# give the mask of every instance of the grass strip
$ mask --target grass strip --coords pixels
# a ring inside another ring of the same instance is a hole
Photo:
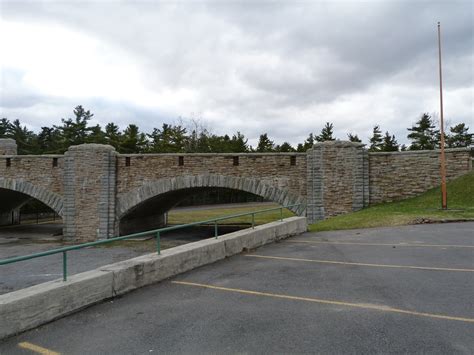
[[[464,220],[474,220],[474,171],[451,181],[447,184],[448,198],[448,210],[441,210],[441,194],[440,187],[434,188],[419,196],[396,202],[379,204],[359,211],[327,219],[313,224],[308,227],[312,232],[390,226],[395,226],[411,224],[444,222]]]

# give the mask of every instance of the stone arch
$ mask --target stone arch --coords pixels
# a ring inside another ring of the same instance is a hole
[[[59,216],[63,217],[63,198],[59,195],[46,189],[32,184],[22,179],[12,179],[0,178],[0,188],[3,189],[19,192],[29,196],[36,199],[40,201],[55,211]]]
[[[306,202],[305,198],[291,193],[286,189],[279,188],[266,183],[259,179],[244,177],[217,175],[201,175],[191,176],[187,175],[170,178],[163,178],[158,180],[147,182],[142,186],[119,196],[117,203],[117,217],[120,219],[129,212],[139,205],[148,200],[157,196],[171,192],[185,189],[215,187],[239,190],[249,192],[284,206],[299,204],[299,206],[288,208],[298,215],[305,215],[306,211]]]

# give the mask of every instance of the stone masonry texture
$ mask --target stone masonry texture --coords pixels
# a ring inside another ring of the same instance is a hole
[[[115,217],[115,191],[116,153],[113,147],[104,145],[92,144],[86,144],[72,147],[66,152],[65,173],[65,198],[64,219],[65,225],[64,234],[66,238],[83,241],[113,237],[115,233],[114,227]]]
[[[415,196],[441,184],[440,175],[440,155],[439,151],[408,151],[406,152],[384,153],[369,153],[369,170],[370,204],[374,204],[393,201]],[[448,181],[467,173],[472,169],[472,163],[469,150],[464,148],[446,150],[447,172],[447,179]]]
[[[402,199],[417,195],[439,184],[439,151],[380,153],[368,153],[362,144],[340,141],[318,143],[306,153],[176,154],[149,154],[131,155],[119,154],[110,146],[91,144],[70,147],[65,155],[16,156],[16,146],[12,140],[0,140],[0,200],[10,198],[16,193],[35,198],[47,204],[63,217],[65,237],[70,240],[85,241],[111,237],[117,234],[120,220],[135,209],[134,218],[139,218],[145,204],[153,199],[155,208],[158,204],[166,210],[175,203],[169,199],[182,198],[183,194],[209,187],[221,187],[247,191],[281,204],[300,203],[302,207],[293,210],[300,215],[306,214],[310,222],[357,210],[372,204]],[[473,168],[469,149],[451,149],[446,152],[448,180],[469,172]],[[8,201],[1,205],[15,207],[15,201]]]
[[[308,189],[307,194],[307,212],[308,220],[312,222],[363,208],[367,203],[368,198],[365,187],[367,175],[364,170],[366,166],[364,162],[366,158],[364,149],[362,144],[343,141],[331,141],[315,144],[313,148],[308,151],[309,162],[307,172]]]
[[[14,140],[10,139],[0,139],[0,189],[14,191],[18,194],[16,201],[1,201],[0,206],[0,210],[4,206],[10,206],[14,210],[26,202],[29,196],[35,198],[49,206],[60,215],[62,215],[63,203],[63,163],[64,159],[63,155],[17,155],[17,146]],[[52,164],[55,160],[56,164]]]
[[[286,189],[296,195],[306,195],[306,180],[304,176],[306,172],[306,153],[262,153],[260,154],[154,154],[132,155],[119,155],[117,166],[117,190],[119,194],[141,187],[144,183],[162,178],[170,178],[180,176],[217,175],[244,177],[258,177],[262,182],[282,189]],[[296,165],[290,165],[292,155],[296,157]],[[183,157],[183,165],[179,166],[179,156]],[[130,166],[126,166],[126,157],[130,158]],[[238,157],[238,165],[234,165],[234,157]]]
[[[15,141],[15,140],[7,138],[1,138],[0,141],[0,155],[17,155],[17,145]]]

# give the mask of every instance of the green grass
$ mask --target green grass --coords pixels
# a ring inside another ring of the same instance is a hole
[[[423,222],[432,222],[450,220],[457,220],[474,219],[474,172],[472,172],[452,181],[447,184],[448,198],[448,210],[441,210],[441,193],[439,187],[428,191],[420,196],[397,202],[387,203],[377,205],[352,213],[335,217],[308,226],[310,231],[324,231],[388,226],[392,226],[412,224]]]
[[[189,210],[187,211],[173,210],[168,213],[168,223],[171,225],[183,224],[207,220],[218,217],[229,215],[245,213],[279,207],[279,204],[266,205],[259,207],[254,205],[247,207],[230,207],[226,208],[204,209]],[[255,221],[256,225],[263,224],[279,220],[280,216],[280,211],[278,210],[255,214]],[[247,216],[239,217],[227,220],[219,221],[219,224],[228,224],[232,225],[239,224],[251,224],[251,215]],[[294,214],[290,211],[284,208],[283,213],[283,218],[294,216]]]

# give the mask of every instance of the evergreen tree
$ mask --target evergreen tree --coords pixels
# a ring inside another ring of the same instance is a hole
[[[278,152],[295,152],[295,149],[287,142],[285,142],[281,145],[277,146],[275,150]]]
[[[151,152],[162,153],[171,153],[184,152],[187,139],[186,134],[186,129],[179,125],[175,126],[164,123],[161,130],[156,128],[155,127],[152,133],[147,135],[151,140],[149,149]]]
[[[207,137],[207,141],[209,148],[209,152],[221,153],[244,152],[248,151],[247,141],[243,135],[239,132],[231,138],[228,135],[220,136],[212,134]]]
[[[354,142],[362,143],[360,142],[362,142],[360,138],[359,138],[357,134],[348,133],[347,135],[349,140],[349,141]]]
[[[265,134],[260,135],[258,144],[256,150],[258,152],[270,152],[274,151],[275,145],[274,147],[274,142],[269,139],[267,133],[263,133]]]
[[[312,148],[315,142],[314,136],[313,133],[310,133],[308,137],[304,142],[303,144],[299,143],[297,146],[297,152],[305,152],[311,148]]]
[[[439,139],[439,130],[435,130],[435,125],[430,114],[424,113],[421,117],[412,127],[407,130],[411,132],[407,137],[412,141],[409,150],[431,150],[435,149],[438,145]]]
[[[8,119],[6,118],[2,118],[0,121],[0,138],[7,138],[7,134],[10,126],[10,123]]]
[[[119,150],[122,139],[122,135],[120,131],[118,126],[114,123],[108,123],[105,127],[105,134],[106,144],[108,144],[112,146],[117,150]]]
[[[139,132],[138,126],[134,124],[130,124],[124,131],[122,135],[122,140],[119,148],[119,152],[127,154],[138,153],[143,153],[145,150],[147,145],[146,134]]]
[[[77,145],[81,144],[86,143],[88,134],[92,130],[88,126],[88,122],[93,116],[88,109],[88,112],[79,104],[73,111],[75,117],[74,120],[70,118],[68,119],[61,119],[63,125],[59,127],[54,127],[60,130],[63,140],[63,151],[67,150],[71,145]]]
[[[11,123],[7,127],[6,137],[11,138],[15,140],[18,148],[18,154],[38,154],[39,152],[38,144],[37,139],[37,135],[26,127],[21,124],[20,120],[16,119]]]
[[[236,133],[236,134],[232,136],[232,138],[229,143],[231,147],[231,152],[248,152],[249,150],[248,143],[247,145],[248,140],[246,139],[244,135],[239,132]]]
[[[105,133],[102,129],[100,125],[97,124],[97,125],[90,128],[90,132],[88,136],[86,138],[86,143],[107,144],[108,140]]]
[[[388,131],[385,134],[380,151],[386,151],[384,152],[398,151],[399,147],[399,145],[397,141],[396,140],[394,135],[390,135]]]
[[[44,154],[61,154],[63,151],[62,138],[60,130],[54,127],[42,127],[41,131],[38,135],[38,141],[39,153]]]
[[[454,126],[450,127],[450,134],[447,135],[446,140],[447,146],[450,148],[465,147],[469,147],[473,142],[473,138],[474,134],[469,133],[469,127],[466,126],[465,123],[461,123]]]
[[[207,137],[208,139],[207,140],[210,152],[221,152],[226,153],[231,152],[230,138],[227,134],[223,136],[215,135],[216,134],[211,134],[211,135]]]
[[[372,136],[369,141],[370,143],[369,151],[380,151],[382,147],[383,143],[382,133],[378,124],[373,128],[373,132]]]
[[[333,136],[333,124],[328,122],[326,122],[326,123],[322,130],[321,131],[320,136],[319,134],[316,138],[316,141],[321,142],[328,141],[332,141],[336,139]]]

